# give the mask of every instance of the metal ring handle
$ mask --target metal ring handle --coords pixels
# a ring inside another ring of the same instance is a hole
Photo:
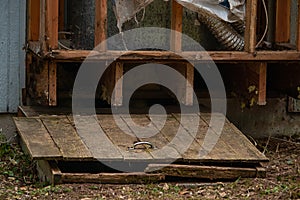
[[[151,149],[155,149],[154,145],[152,143],[148,142],[138,142],[134,143],[133,147],[130,147],[127,149],[131,150],[135,150],[136,148],[136,146],[141,145],[149,145]]]

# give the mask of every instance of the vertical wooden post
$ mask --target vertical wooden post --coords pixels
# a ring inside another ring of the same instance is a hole
[[[116,62],[114,72],[115,72],[114,74],[113,81],[115,84],[114,92],[113,93],[111,105],[116,106],[122,106],[123,102],[123,77],[122,79],[123,73],[123,63],[119,62]]]
[[[182,27],[183,9],[182,5],[181,5],[174,0],[172,0],[171,24],[171,29],[175,32],[172,32],[170,42],[170,47],[171,51],[177,52],[181,52],[182,50]],[[181,95],[183,96],[182,103],[189,106],[194,104],[193,103],[193,93],[194,71],[194,67],[192,64],[188,63],[182,63],[182,64],[178,70],[184,75],[185,79],[184,88],[184,93]],[[179,91],[182,86],[178,85],[179,89]]]
[[[100,51],[106,51],[106,43],[103,42],[106,40],[107,30],[107,0],[95,0],[95,9],[96,7],[95,16],[95,36],[94,41],[95,39],[95,47],[100,44],[102,45],[97,48]]]
[[[256,40],[257,21],[257,8],[258,0],[251,0],[247,1],[246,16],[246,22],[245,41],[245,51],[252,53],[254,53],[256,48],[257,41]]]
[[[172,66],[172,68],[178,71],[184,78],[184,80],[182,81],[180,81],[171,77],[170,78],[173,82],[173,83],[176,88],[176,95],[177,93],[179,99],[178,100],[183,104],[187,106],[191,106],[193,105],[194,83],[194,65],[188,62],[178,62],[176,63],[170,63],[170,66]]]
[[[297,46],[297,50],[300,51],[300,0],[298,0],[298,12],[297,27],[297,42],[296,40],[297,44],[296,43]]]
[[[193,90],[194,82],[194,66],[190,63],[188,62],[186,65],[185,76],[186,80],[185,87],[185,93],[184,102],[182,102],[186,105],[191,106],[193,105],[193,100],[194,88]]]
[[[267,63],[260,63],[258,67],[259,69],[259,76],[258,93],[258,100],[257,104],[260,105],[266,105],[266,93],[267,77]]]
[[[27,40],[30,41],[37,41],[39,40],[39,36],[40,18],[39,13],[40,15],[40,0],[28,0],[28,19],[27,36]]]
[[[45,20],[46,18],[45,24],[46,26],[45,30],[47,51],[50,51],[54,49],[58,49],[58,37],[59,9],[59,0],[46,0],[46,7]],[[49,75],[48,81],[49,79],[48,86],[48,105],[51,106],[56,106],[57,104],[57,63],[50,61],[45,63],[49,64],[48,65],[48,77]]]
[[[268,63],[264,62],[255,63],[257,62],[253,63],[250,63],[246,64],[246,74],[245,72],[246,78],[246,86],[252,85],[256,86],[257,90],[257,104],[260,105],[266,105],[266,97],[267,77],[267,64]]]
[[[54,62],[50,61],[49,64],[49,81],[48,85],[49,95],[49,106],[57,106],[57,64]]]
[[[65,18],[65,0],[59,0],[59,31],[63,31],[64,30]]]
[[[170,42],[170,47],[172,51],[177,52],[181,52],[182,46],[182,37],[181,39],[182,25],[183,7],[174,0],[172,2],[171,25],[171,29],[177,32],[172,32]]]
[[[290,40],[290,30],[291,22],[290,18],[291,14],[291,0],[277,0],[276,11],[276,26],[275,41],[281,43],[288,43]]]
[[[46,27],[45,22],[45,9],[46,5],[45,7],[46,0],[40,0],[40,17],[39,34],[39,40],[42,45],[42,51],[47,51],[46,50],[45,39],[45,31]],[[41,52],[43,53],[45,52]]]
[[[46,23],[45,21],[46,26],[46,30],[47,44],[48,50],[57,49],[58,47],[58,29],[59,11],[59,0],[46,0]]]

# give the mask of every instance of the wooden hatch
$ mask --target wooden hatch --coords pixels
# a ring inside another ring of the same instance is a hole
[[[179,176],[177,168],[184,171],[184,177],[189,177],[188,174],[193,174],[198,173],[199,178],[210,178],[203,171],[208,170],[210,175],[219,172],[214,178],[238,178],[243,171],[243,176],[250,177],[264,176],[265,172],[260,166],[260,162],[267,162],[268,160],[235,126],[226,119],[224,127],[219,139],[213,149],[206,156],[200,156],[200,152],[204,150],[203,143],[206,134],[216,134],[215,130],[209,127],[211,113],[199,113],[200,118],[198,131],[195,138],[188,131],[180,121],[180,114],[170,113],[163,128],[155,136],[145,139],[141,139],[135,136],[126,134],[120,129],[123,128],[130,130],[131,125],[126,119],[130,116],[121,114],[114,116],[110,114],[103,114],[94,116],[94,124],[84,124],[79,127],[75,128],[72,115],[38,115],[14,118],[17,129],[21,137],[24,148],[34,160],[52,163],[69,163],[70,165],[81,162],[91,163],[99,160],[113,162],[123,162],[133,166],[137,163],[144,163],[144,167],[139,171],[135,172],[144,174],[147,170],[156,168],[159,166],[164,166],[167,174],[176,172],[175,176]],[[137,142],[148,142],[158,149],[162,149],[175,138],[177,140],[162,153],[149,148],[138,148],[134,150],[128,150]],[[131,116],[133,120],[133,121],[141,125],[148,125],[150,121],[149,116],[145,114],[135,114]],[[184,153],[180,153],[181,143],[192,137],[192,142],[189,147]],[[229,176],[228,173],[222,173],[225,167],[229,167],[231,171],[239,171]],[[124,123],[118,126],[113,117],[121,119]],[[194,118],[190,117],[189,123],[197,123]],[[100,132],[97,128],[99,124],[104,132]],[[80,136],[76,131],[81,128]],[[172,161],[173,165],[165,165]],[[181,134],[176,134],[179,129]]]

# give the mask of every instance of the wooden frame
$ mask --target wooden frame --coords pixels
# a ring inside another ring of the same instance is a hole
[[[275,38],[275,42],[282,43],[286,43],[290,42],[290,34],[291,24],[290,20],[291,14],[291,0],[277,0],[276,3],[276,27]]]
[[[254,0],[250,1],[247,1],[246,10],[247,10],[246,17],[246,22],[245,39],[245,51],[249,52],[250,53],[254,53],[256,48],[256,40],[257,18],[257,6],[258,0]]]
[[[46,60],[45,64],[49,71],[41,77],[48,76],[48,105],[55,106],[57,102],[56,90],[57,62],[81,62],[90,55],[94,55],[93,59],[98,60],[107,60],[112,59],[117,55],[119,63],[128,62],[162,61],[163,62],[181,62],[184,60],[176,55],[169,52],[149,51],[130,51],[124,52],[112,51],[108,51],[105,43],[101,43],[106,40],[107,20],[107,2],[102,0],[96,0],[95,33],[95,46],[102,44],[96,51],[76,50],[69,51],[58,49],[58,30],[63,28],[63,10],[64,0],[28,0],[28,30],[29,52],[41,59]],[[257,22],[257,12],[258,0],[247,1],[246,26],[245,37],[245,49],[243,52],[231,51],[220,51],[200,52],[182,52],[182,48],[180,34],[175,33],[171,35],[171,49],[175,52],[180,52],[182,56],[186,57],[195,62],[204,62],[212,59],[216,62],[235,62],[239,61],[248,62],[264,62],[262,63],[284,61],[300,61],[300,13],[298,16],[297,50],[293,51],[257,51],[256,46],[257,40],[256,36]],[[182,6],[174,0],[172,2],[172,17],[171,28],[178,32],[182,32]],[[287,11],[290,7],[290,3],[282,0],[276,2]],[[285,36],[278,34],[276,35],[277,41],[286,41],[288,33],[286,31]],[[288,17],[279,17],[284,15],[285,12],[277,16],[277,27],[282,20],[286,20]],[[120,105],[121,91],[115,96],[116,104]],[[264,70],[258,72],[264,81],[266,73]],[[265,82],[260,80],[260,88],[265,88]],[[192,80],[193,73],[186,73],[189,74],[188,80]],[[261,104],[265,99],[265,95],[261,94]],[[186,103],[188,106],[191,102],[187,100],[192,98],[186,98]],[[265,93],[265,89],[261,89],[261,93]],[[298,8],[300,4],[300,0],[298,0]],[[40,7],[40,13],[36,12]],[[185,69],[188,65],[182,65]],[[117,77],[111,77],[114,81]],[[119,74],[124,73],[119,70]],[[43,80],[37,80],[38,83]]]

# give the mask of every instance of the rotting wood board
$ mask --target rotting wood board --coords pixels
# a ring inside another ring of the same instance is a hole
[[[128,120],[129,116],[123,115],[101,115],[89,117],[85,116],[78,117],[78,121],[83,123],[77,124],[74,128],[74,121],[72,116],[45,116],[25,118],[16,118],[15,121],[22,139],[34,159],[73,160],[77,161],[86,160],[123,161],[164,162],[173,160],[192,163],[202,162],[257,163],[269,160],[254,147],[248,139],[233,125],[227,119],[220,137],[214,127],[210,127],[209,124],[211,114],[200,113],[200,118],[190,114],[183,114],[189,123],[181,123],[179,114],[167,115],[166,124],[163,123],[163,116],[155,115],[148,116],[144,114],[132,115],[133,122]],[[138,132],[135,132],[132,127],[134,122],[146,127],[150,122],[150,117],[152,118],[153,126],[157,130],[157,134],[151,137],[141,137]],[[150,142],[159,149],[144,148],[142,147],[129,151],[129,148],[133,146],[135,142]],[[199,127],[196,131],[184,126],[194,126],[192,125],[199,122]],[[225,117],[220,113],[217,117],[217,122]],[[80,151],[76,151],[72,146],[75,142]],[[212,149],[205,149],[208,145],[213,145]],[[38,133],[44,136],[31,137]],[[37,138],[39,145],[35,145],[35,138]],[[56,153],[49,153],[51,149]],[[188,140],[190,145],[186,146]],[[196,123],[196,119],[201,121]],[[201,154],[206,151],[207,154]],[[117,120],[118,124],[114,121]]]

